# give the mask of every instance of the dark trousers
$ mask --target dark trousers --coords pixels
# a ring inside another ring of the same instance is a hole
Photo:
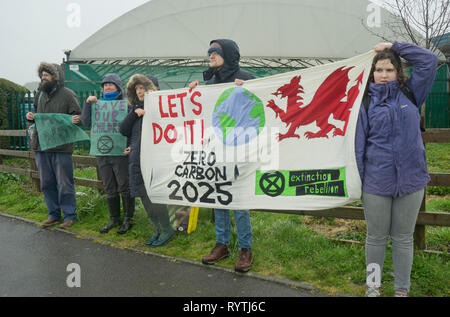
[[[107,198],[111,198],[116,197],[120,194],[124,195],[129,196],[129,188],[128,165],[128,157],[124,156],[103,156],[105,157],[98,156],[97,159],[99,169],[99,173],[102,180]]]
[[[144,206],[145,211],[146,211],[149,218],[155,225],[160,224],[161,224],[166,227],[170,226],[170,222],[168,210],[167,205],[154,203],[149,199],[148,195],[146,195],[140,198]]]
[[[73,167],[72,154],[68,153],[48,152],[35,152],[35,157],[40,177],[41,189],[43,193],[45,202],[49,212],[49,217],[54,218],[59,220],[61,217],[61,209],[64,216],[64,220],[76,220],[76,201],[73,174]]]

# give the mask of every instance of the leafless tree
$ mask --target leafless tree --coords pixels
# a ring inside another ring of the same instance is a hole
[[[396,22],[392,22],[391,28],[396,34],[408,38],[414,43],[429,49],[434,50],[438,47],[443,35],[449,31],[450,27],[450,0],[383,0],[382,2],[389,11],[401,19]]]
[[[392,34],[388,35],[377,32],[376,29],[363,24],[369,32],[386,41],[392,42],[400,38],[409,41],[426,48],[435,51],[439,45],[442,39],[444,34],[450,31],[450,0],[370,0],[386,9],[394,16],[392,18],[387,17],[383,22],[387,28],[391,30]]]

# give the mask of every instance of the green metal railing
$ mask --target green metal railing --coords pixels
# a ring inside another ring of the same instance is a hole
[[[26,119],[26,114],[30,111],[34,112],[34,96],[36,92],[23,93],[19,92],[9,92],[7,102],[7,114],[6,118],[8,122],[8,130],[24,130],[28,129],[29,125],[28,121]],[[29,149],[28,139],[24,136],[14,136],[10,138],[9,147],[12,150],[28,151]],[[88,91],[74,92],[77,94],[80,106],[82,109],[84,102],[88,96],[94,95],[95,96],[100,97],[100,90],[98,91]],[[75,143],[75,149],[89,150],[90,145],[89,141]]]
[[[205,67],[173,66],[147,66],[101,65],[81,64],[71,69],[71,65],[65,64],[66,86],[71,89],[77,94],[81,108],[88,96],[92,95],[100,97],[101,80],[106,73],[115,72],[121,77],[125,95],[127,80],[136,73],[152,74],[158,78],[161,89],[171,89],[185,87],[193,80],[202,80],[202,72]],[[424,116],[426,128],[450,128],[450,100],[449,89],[450,85],[449,78],[450,71],[448,65],[444,64],[439,67],[434,84],[426,101]],[[8,130],[20,130],[27,129],[27,121],[25,117],[27,112],[34,109],[33,100],[34,92],[30,93],[9,92],[7,106]],[[245,68],[257,77],[262,77],[294,70],[294,68],[258,68]],[[26,137],[13,137],[9,140],[11,149],[28,151],[28,145]],[[89,149],[89,140],[75,145],[76,149]]]
[[[20,130],[27,129],[27,121],[25,117],[27,112],[34,110],[33,101],[33,93],[10,92],[8,95],[7,107],[7,111],[8,129],[13,130]],[[16,136],[10,138],[10,149],[27,151],[29,148],[28,141],[26,137],[20,137]]]

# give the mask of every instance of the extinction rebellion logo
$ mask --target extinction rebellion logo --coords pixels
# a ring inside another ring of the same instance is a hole
[[[339,169],[314,170],[294,171],[288,171],[284,170],[267,172],[257,171],[256,176],[256,195],[267,195],[272,197],[283,196],[305,196],[309,195],[320,196],[348,197],[345,180],[345,168]]]

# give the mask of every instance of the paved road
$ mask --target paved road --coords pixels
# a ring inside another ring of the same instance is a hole
[[[183,297],[305,297],[314,295],[303,289],[295,289],[287,285],[250,276],[190,263],[177,262],[159,256],[137,253],[131,250],[124,250],[77,238],[70,234],[57,230],[46,230],[32,224],[0,215],[0,296],[37,296],[41,297],[66,296],[108,296]],[[68,287],[67,282],[68,277],[74,277],[77,270],[72,268],[67,272],[67,266],[72,263],[79,264],[79,278],[68,279],[74,283],[80,281],[80,287]]]

